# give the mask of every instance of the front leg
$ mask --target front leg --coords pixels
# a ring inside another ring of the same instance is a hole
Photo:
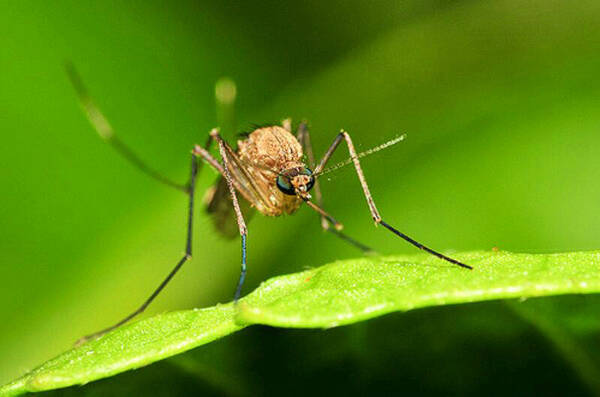
[[[339,228],[332,227],[326,216],[321,215],[321,227],[326,231],[330,232],[339,238],[359,249],[365,254],[373,254],[376,252],[368,246],[343,233]],[[303,120],[298,127],[297,134],[297,138],[300,143],[301,144],[308,159],[310,169],[315,167],[315,158],[310,139],[310,135],[307,122]],[[316,202],[319,207],[322,207],[322,201],[323,203],[322,194],[318,178],[315,178],[314,188]]]
[[[246,275],[247,268],[246,264],[247,250],[247,229],[237,196],[233,178],[228,168],[235,166],[229,162],[229,154],[226,147],[226,143],[219,134],[218,129],[213,129],[210,135],[219,144],[219,150],[223,163],[223,165],[220,170],[226,181],[231,197],[241,238],[242,257],[241,258],[241,271],[237,286],[234,295],[234,301],[236,304],[240,297],[242,288]]]
[[[378,211],[367,184],[364,174],[360,165],[359,158],[357,154],[352,141],[349,135],[346,131],[342,130],[336,137],[321,161],[315,169],[314,174],[319,174],[323,169],[335,150],[343,140],[346,142],[347,146],[364,194],[372,217],[376,224],[380,224],[393,233],[413,245],[439,258],[467,269],[472,269],[472,267],[431,249],[399,231],[384,221]]]

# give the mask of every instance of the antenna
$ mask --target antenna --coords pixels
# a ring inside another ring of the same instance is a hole
[[[402,141],[406,138],[407,134],[403,134],[384,143],[372,148],[362,152],[358,153],[355,157],[359,159],[370,155],[379,151],[383,150],[396,144]],[[327,168],[315,175],[315,177],[320,176],[325,174],[336,170],[348,165],[352,163],[354,159],[354,156],[347,159],[332,166]]]

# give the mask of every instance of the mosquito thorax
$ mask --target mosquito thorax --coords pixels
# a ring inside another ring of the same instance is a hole
[[[279,190],[287,195],[296,195],[305,198],[310,198],[308,192],[312,189],[315,180],[311,170],[305,166],[297,167],[284,170],[278,175],[276,183]]]

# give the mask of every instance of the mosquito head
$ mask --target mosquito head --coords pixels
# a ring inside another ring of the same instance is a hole
[[[286,169],[278,175],[276,183],[279,190],[287,195],[296,195],[305,198],[310,198],[309,192],[313,186],[315,180],[311,170],[304,166]]]

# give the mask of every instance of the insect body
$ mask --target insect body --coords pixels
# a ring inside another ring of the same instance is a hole
[[[257,210],[265,215],[274,216],[285,214],[291,214],[297,210],[302,202],[302,197],[310,199],[309,191],[315,182],[311,171],[302,163],[303,153],[301,145],[291,132],[280,126],[271,126],[257,129],[250,134],[247,139],[238,142],[238,151],[237,155],[243,164],[249,164],[246,168],[247,180],[254,188],[248,186],[247,190],[241,189],[240,193],[249,190],[254,190],[258,195],[254,197],[244,197],[255,205]],[[243,167],[236,167],[233,163],[229,163],[229,168],[231,175]],[[244,176],[238,174],[238,180],[245,180]]]
[[[210,132],[208,141],[204,146],[196,145],[192,151],[191,171],[189,182],[182,185],[171,181],[149,167],[115,136],[109,122],[91,100],[74,69],[70,66],[67,70],[88,118],[101,137],[141,170],[162,183],[186,192],[189,200],[186,247],[185,254],[150,297],[135,311],[114,325],[96,333],[82,338],[80,342],[97,337],[125,323],[142,312],[157,296],[192,254],[192,232],[195,185],[197,175],[203,163],[207,163],[220,174],[221,178],[214,188],[209,191],[206,197],[208,212],[212,214],[217,229],[229,237],[240,235],[242,248],[241,271],[234,296],[235,303],[239,300],[246,273],[247,228],[246,219],[255,210],[267,216],[276,216],[293,213],[304,203],[320,215],[322,227],[367,253],[371,249],[341,232],[342,225],[322,208],[322,197],[319,185],[319,177],[330,170],[349,164],[354,166],[373,221],[415,246],[439,258],[464,268],[471,269],[471,267],[431,249],[402,233],[383,220],[372,197],[360,164],[360,158],[401,141],[402,136],[362,153],[357,153],[349,134],[342,130],[336,137],[320,161],[316,163],[312,150],[307,124],[303,121],[299,126],[297,132],[293,134],[290,121],[286,120],[280,125],[257,128],[244,139],[239,141],[237,150],[232,149],[221,136],[217,128]],[[333,153],[344,142],[350,154],[349,159],[330,168],[324,169]],[[214,141],[218,146],[221,162],[209,152]]]

